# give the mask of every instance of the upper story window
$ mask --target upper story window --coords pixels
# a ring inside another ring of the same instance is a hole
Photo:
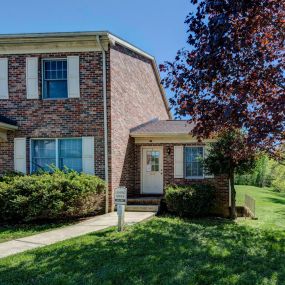
[[[58,59],[52,60],[54,59],[50,60],[44,60],[43,63],[43,98],[45,99],[62,98],[67,98],[68,96],[67,79],[67,60],[63,59]]]

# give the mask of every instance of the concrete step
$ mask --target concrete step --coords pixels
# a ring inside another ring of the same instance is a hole
[[[131,212],[158,212],[158,210],[159,206],[157,205],[127,205],[126,207],[126,211]]]
[[[133,198],[128,198],[128,205],[160,205],[160,200],[161,202],[162,197],[131,197]]]

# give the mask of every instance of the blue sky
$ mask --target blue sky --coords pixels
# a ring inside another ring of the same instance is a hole
[[[86,31],[107,30],[138,46],[156,57],[158,63],[173,59],[177,50],[186,45],[186,27],[184,23],[185,18],[191,7],[190,0],[83,0],[50,0],[46,1],[36,0],[9,0],[1,2],[0,34],[13,33],[44,32],[75,31]]]

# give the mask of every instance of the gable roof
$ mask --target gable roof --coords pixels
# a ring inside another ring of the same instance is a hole
[[[99,36],[102,41],[105,50],[109,44],[119,44],[136,53],[150,60],[152,64],[155,73],[156,79],[160,89],[166,110],[167,110],[170,120],[172,116],[168,102],[166,98],[165,90],[161,84],[161,79],[158,67],[154,56],[153,56],[139,48],[125,40],[115,35],[108,31],[88,31],[86,32],[66,32],[44,33],[33,33],[11,34],[0,34],[0,54],[11,54],[22,53],[24,50],[27,54],[31,53],[30,47],[34,45],[38,46],[38,52],[46,53],[50,51],[44,45],[49,45],[49,49],[53,49],[53,50],[62,48],[68,51],[75,51],[78,49],[94,51],[94,47],[98,45],[95,38]],[[22,46],[26,47],[23,50],[18,48]]]
[[[189,124],[188,121],[184,120],[153,120],[149,122],[139,126],[130,130],[130,135],[133,137],[157,136],[166,136],[185,135],[189,135],[195,126],[193,123]]]

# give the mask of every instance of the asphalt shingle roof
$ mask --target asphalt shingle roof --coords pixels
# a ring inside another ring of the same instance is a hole
[[[17,122],[14,120],[8,118],[2,115],[0,115],[0,123],[3,123],[11,125],[17,126]]]
[[[138,134],[170,134],[168,135],[175,134],[189,134],[193,129],[195,125],[193,123],[191,124],[184,120],[154,120],[156,121],[151,121],[132,129],[131,129],[130,133],[132,137]]]

